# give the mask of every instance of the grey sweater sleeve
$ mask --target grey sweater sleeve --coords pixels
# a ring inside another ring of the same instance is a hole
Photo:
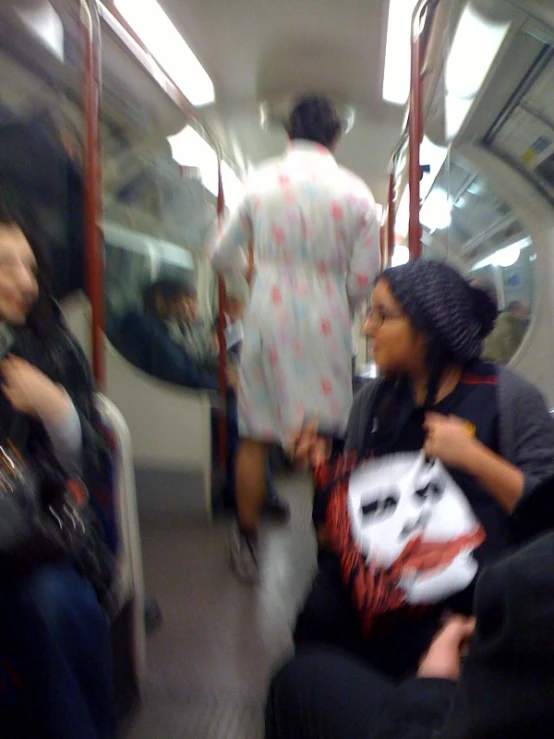
[[[554,476],[554,421],[551,417],[541,393],[530,383],[504,367],[499,367],[499,381],[498,385],[500,418],[499,431],[499,454],[523,472],[525,478],[523,496],[533,489],[537,484],[550,476]],[[368,424],[372,422],[374,402],[381,382],[377,380],[361,389],[354,399],[347,429],[345,447],[346,451],[359,450],[363,447]]]
[[[500,454],[523,472],[525,478],[523,496],[541,481],[554,474],[554,424],[541,393],[531,384],[509,370],[502,367],[499,371],[500,446]]]

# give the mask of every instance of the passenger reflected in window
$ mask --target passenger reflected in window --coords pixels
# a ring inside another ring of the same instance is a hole
[[[162,279],[146,287],[143,294],[143,311],[132,310],[124,318],[121,325],[119,349],[126,359],[151,376],[166,382],[195,389],[218,391],[219,379],[216,367],[208,368],[188,352],[182,329],[184,315],[190,318],[194,315],[195,289],[189,284],[170,279]],[[228,370],[228,390],[226,404],[227,438],[227,484],[223,492],[223,502],[226,508],[234,508],[236,504],[235,491],[235,466],[239,437],[236,392],[238,377],[236,367],[229,365]],[[269,514],[276,513],[278,499],[267,467],[266,482],[270,491],[270,501],[266,509]],[[212,416],[214,447],[214,458],[217,459],[217,413],[214,409]]]
[[[499,314],[493,331],[484,343],[483,356],[485,360],[507,364],[515,354],[520,346],[529,327],[531,311],[530,302],[523,300],[515,300],[510,302],[506,309]]]
[[[217,391],[218,387],[218,378],[215,372],[206,371],[193,355],[186,348],[182,331],[183,305],[190,297],[191,289],[189,285],[175,280],[163,279],[146,287],[143,293],[143,311],[132,310],[123,319],[121,327],[120,349],[125,357],[139,368],[158,379],[188,387]]]
[[[196,289],[191,285],[185,285],[179,304],[177,316],[169,321],[168,325],[171,337],[178,343],[182,343],[187,352],[202,366],[208,369],[216,370],[218,366],[219,356],[217,338],[208,322],[203,319],[200,314]]]

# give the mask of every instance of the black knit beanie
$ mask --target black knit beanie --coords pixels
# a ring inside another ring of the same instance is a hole
[[[419,259],[403,265],[385,270],[381,277],[385,279],[391,291],[416,328],[426,333],[444,347],[452,359],[465,363],[479,357],[482,350],[482,340],[492,331],[497,314],[496,306],[486,292],[476,287],[472,287],[457,271],[444,263],[423,259]]]

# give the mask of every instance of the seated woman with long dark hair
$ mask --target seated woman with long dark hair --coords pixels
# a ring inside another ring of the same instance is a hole
[[[541,481],[554,473],[554,426],[539,391],[509,370],[480,360],[482,341],[492,328],[496,314],[494,303],[483,291],[470,286],[457,272],[443,263],[421,260],[385,271],[376,282],[367,324],[375,361],[383,378],[358,393],[352,409],[346,441],[346,454],[337,465],[322,463],[322,441],[306,429],[297,441],[297,455],[321,463],[316,470],[319,554],[319,571],[295,626],[296,647],[325,643],[342,647],[395,679],[413,673],[447,612],[471,615],[475,575],[514,543],[513,514],[522,498]]]
[[[39,497],[38,504],[46,516],[58,491],[52,489],[69,478],[83,477],[99,463],[102,442],[93,402],[93,386],[86,359],[64,326],[51,295],[46,260],[33,233],[23,223],[0,208],[0,331],[3,349],[0,364],[0,442],[4,455],[13,452],[28,471]],[[22,712],[29,725],[21,729],[22,735],[52,739],[108,739],[116,734],[111,655],[110,627],[87,573],[62,549],[50,558],[43,550],[19,552],[17,568],[10,558],[9,533],[4,525],[0,545],[3,565],[0,574],[0,643],[3,655],[13,656],[31,710]],[[0,730],[1,736],[12,736],[13,723]]]

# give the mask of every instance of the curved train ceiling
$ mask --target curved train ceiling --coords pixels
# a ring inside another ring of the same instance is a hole
[[[433,100],[427,99],[426,133],[435,139],[436,146],[425,139],[422,149],[422,164],[438,162],[432,178],[424,177],[422,218],[425,244],[441,243],[468,264],[513,243],[526,244],[527,236],[508,204],[492,190],[473,160],[469,162],[463,154],[466,146],[483,147],[521,173],[545,197],[554,205],[554,105],[551,92],[554,85],[554,15],[550,2],[512,2],[508,0],[476,0],[481,10],[497,23],[509,23],[509,30],[459,133],[450,143],[440,139],[439,132],[445,129],[445,101],[444,64],[432,89]],[[442,217],[428,217],[436,204],[441,211],[441,197],[450,214],[435,230]],[[541,15],[537,12],[540,8],[546,12]]]

